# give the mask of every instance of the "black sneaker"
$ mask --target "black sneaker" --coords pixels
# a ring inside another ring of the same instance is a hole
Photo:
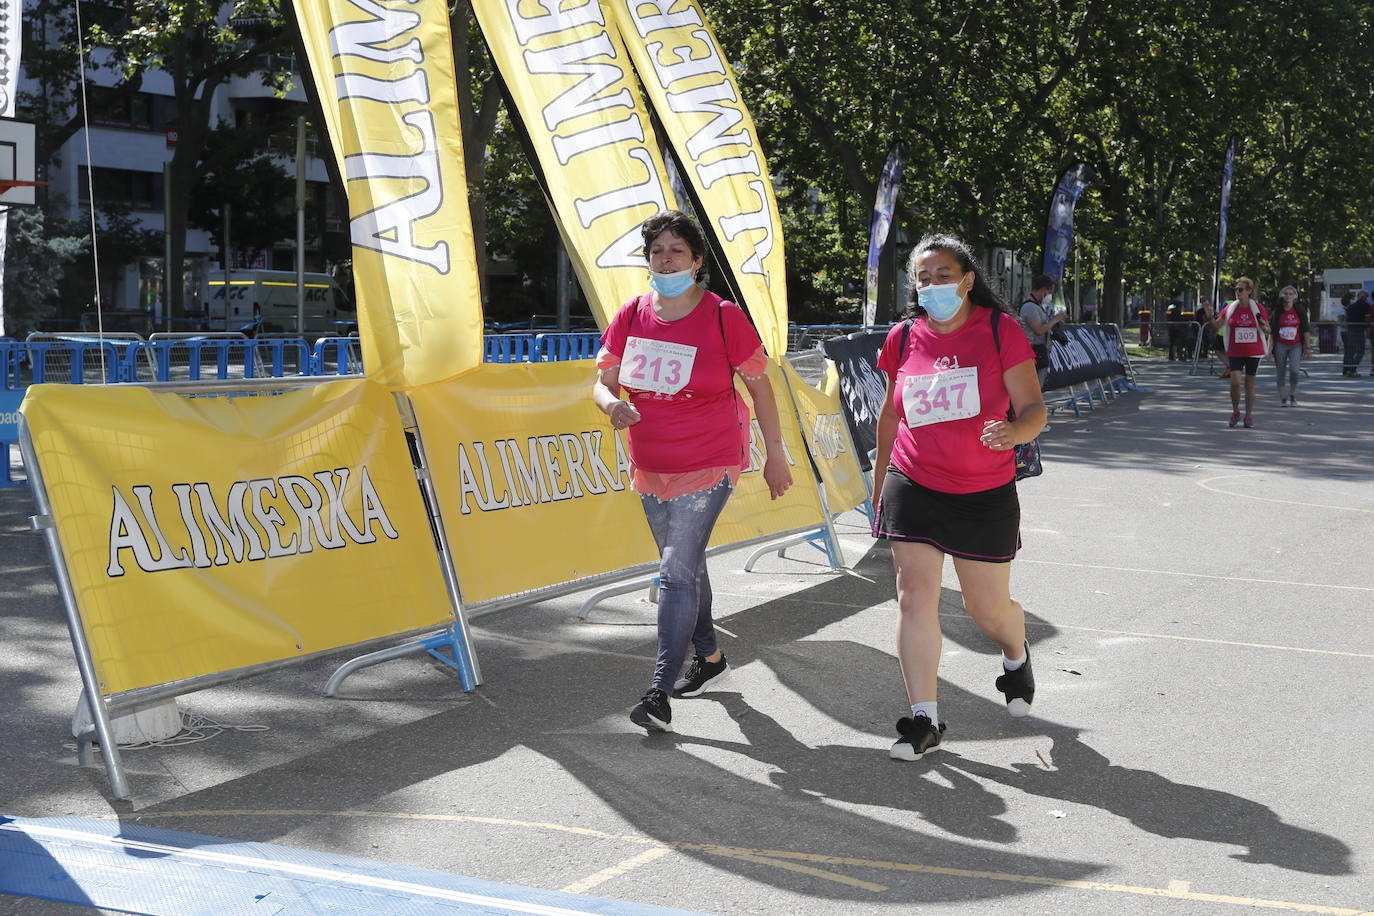
[[[718,683],[730,671],[727,661],[723,654],[718,662],[710,662],[700,655],[694,657],[685,675],[674,683],[673,696],[687,698],[699,696],[713,683]]]
[[[630,718],[633,723],[651,732],[671,732],[671,712],[667,694],[661,689],[649,688],[638,703],[631,711]]]
[[[995,680],[996,689],[1005,695],[1008,713],[1014,717],[1022,717],[1029,714],[1035,691],[1035,685],[1028,643],[1023,643],[1026,652],[1024,665],[1014,671],[1006,671]]]
[[[922,715],[912,718],[902,718],[895,724],[899,734],[898,740],[891,746],[889,754],[891,759],[911,761],[920,759],[926,754],[939,749],[942,734],[946,729],[946,724],[942,722],[937,728],[926,715]]]

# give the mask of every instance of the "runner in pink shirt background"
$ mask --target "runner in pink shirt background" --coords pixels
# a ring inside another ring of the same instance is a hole
[[[634,488],[639,495],[660,553],[657,662],[650,687],[629,715],[633,722],[651,732],[671,731],[670,696],[695,697],[726,674],[729,666],[718,645],[712,615],[705,551],[713,526],[749,459],[750,411],[733,384],[737,374],[743,379],[765,440],[766,458],[762,472],[773,499],[781,497],[793,482],[784,449],[776,399],[766,374],[767,358],[759,336],[739,307],[700,287],[696,278],[704,263],[705,247],[700,226],[680,211],[665,211],[646,220],[641,228],[652,291],[628,301],[608,324],[598,356],[593,398],[615,429],[627,430]],[[681,671],[689,642],[694,648],[693,662],[684,675]]]

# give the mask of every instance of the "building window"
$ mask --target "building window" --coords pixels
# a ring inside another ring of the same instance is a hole
[[[82,205],[90,206],[93,184],[95,205],[111,204],[128,207],[137,210],[159,210],[162,205],[162,172],[145,172],[97,167],[91,169],[81,166],[79,177],[79,200]]]
[[[150,94],[141,92],[131,93],[110,87],[88,86],[87,91],[90,121],[94,125],[128,128],[148,131],[161,128],[158,99]]]

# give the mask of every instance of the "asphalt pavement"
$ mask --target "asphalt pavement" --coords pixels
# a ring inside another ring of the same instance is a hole
[[[610,599],[579,624],[577,595],[486,615],[473,626],[485,684],[465,695],[448,669],[416,656],[359,672],[333,700],[319,690],[342,656],[187,695],[180,706],[228,728],[191,744],[125,752],[134,802],[112,802],[103,769],[75,765],[68,728],[80,686],[57,593],[25,489],[0,489],[0,814],[37,819],[70,815],[353,856],[527,887],[720,914],[1055,912],[1061,914],[1229,914],[1254,909],[1342,914],[1374,912],[1374,760],[1370,725],[1374,694],[1374,378],[1340,379],[1338,356],[1317,356],[1294,409],[1279,407],[1271,367],[1261,375],[1255,430],[1228,429],[1226,383],[1158,358],[1136,361],[1140,390],[1079,417],[1059,411],[1043,441],[1045,476],[1021,483],[1024,548],[1013,570],[1013,592],[1026,608],[1038,689],[1031,717],[1010,719],[993,685],[999,653],[965,616],[952,567],[946,565],[940,707],[949,724],[944,750],[912,764],[888,759],[894,721],[906,711],[893,644],[895,606],[890,557],[853,511],[838,526],[851,569],[832,572],[816,550],[796,546],[744,573],[742,551],[711,561],[718,619],[734,674],[720,690],[673,704],[675,734],[648,737],[626,718],[652,672],[654,610],[642,593]],[[0,914],[90,912],[80,908],[0,894]]]

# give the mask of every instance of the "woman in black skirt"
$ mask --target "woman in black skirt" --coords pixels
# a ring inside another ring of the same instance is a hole
[[[889,754],[895,759],[914,760],[939,747],[944,726],[938,715],[936,689],[942,640],[938,612],[944,556],[952,557],[968,614],[1002,650],[1002,670],[995,682],[1013,716],[1027,715],[1035,692],[1022,607],[1009,596],[1010,563],[1019,547],[1019,506],[1015,485],[1014,445],[1032,441],[1045,426],[1046,412],[1036,375],[1033,354],[1018,323],[988,285],[967,244],[948,236],[934,235],[924,238],[911,253],[907,274],[915,294],[907,319],[893,327],[882,349],[878,367],[887,374],[887,394],[879,421],[873,488],[879,499],[874,535],[891,541],[899,606],[897,649],[912,715],[897,722],[898,737]],[[1008,420],[1008,407],[1014,408],[1016,420]]]

